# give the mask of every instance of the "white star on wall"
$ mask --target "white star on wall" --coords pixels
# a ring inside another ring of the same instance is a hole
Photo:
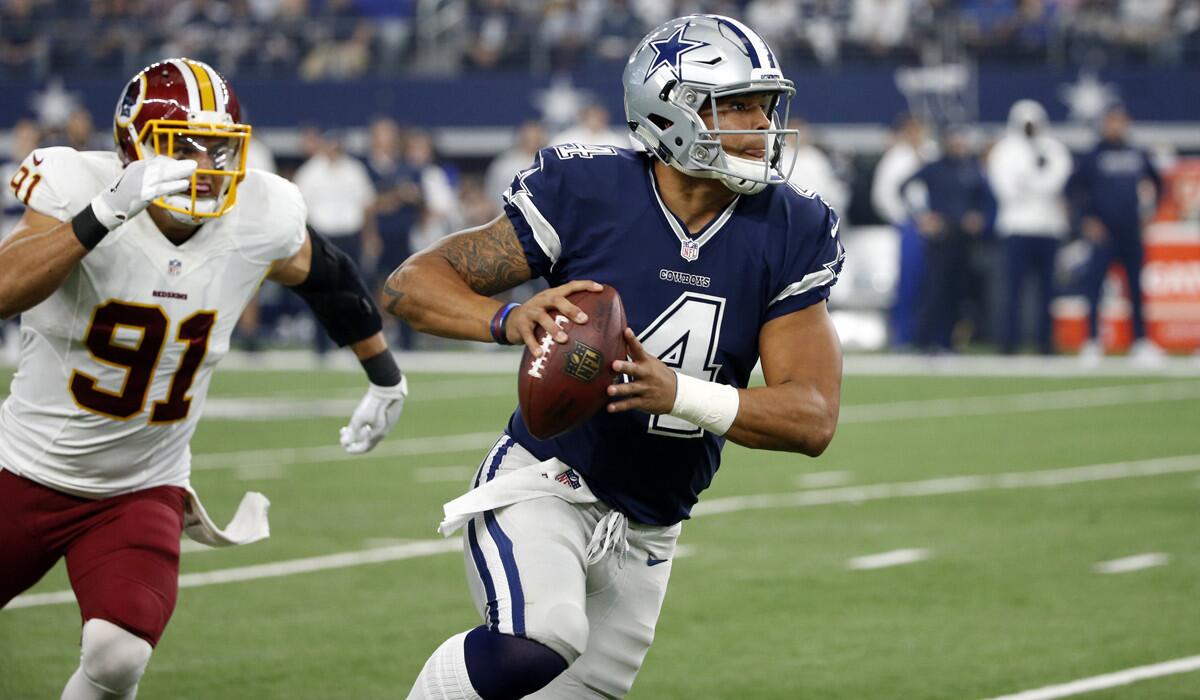
[[[1075,83],[1061,85],[1059,89],[1060,100],[1069,107],[1069,120],[1089,122],[1099,119],[1107,108],[1118,101],[1119,97],[1114,84],[1101,82],[1094,71],[1081,72]]]
[[[31,105],[40,123],[44,126],[51,128],[60,128],[65,125],[70,115],[79,105],[79,94],[65,90],[61,79],[56,77],[49,80],[44,90],[33,95],[31,99]]]

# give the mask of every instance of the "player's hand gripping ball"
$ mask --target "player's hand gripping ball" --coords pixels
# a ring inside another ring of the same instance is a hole
[[[620,296],[612,286],[606,285],[600,292],[583,291],[570,294],[567,299],[588,315],[586,323],[578,324],[563,314],[551,312],[555,323],[568,337],[565,343],[556,342],[546,330],[539,328],[536,335],[542,354],[536,358],[527,346],[521,361],[518,385],[520,409],[527,429],[537,439],[548,439],[579,426],[601,410],[608,401],[607,388],[618,376],[612,369],[613,361],[628,356],[623,332],[626,326],[626,317]]]

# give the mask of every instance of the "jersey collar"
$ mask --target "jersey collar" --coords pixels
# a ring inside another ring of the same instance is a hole
[[[654,173],[653,161],[648,166],[651,188],[660,211],[666,223],[681,243],[681,256],[690,261],[698,257],[699,249],[719,232],[732,216],[741,198],[740,194],[736,195],[732,202],[717,216],[698,232],[694,235],[690,234],[681,219],[666,206],[662,199],[658,188],[657,179]]]

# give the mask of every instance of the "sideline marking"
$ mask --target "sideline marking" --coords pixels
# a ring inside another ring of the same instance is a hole
[[[902,549],[870,555],[865,555],[852,558],[845,563],[848,569],[855,570],[873,570],[915,563],[931,559],[933,555],[931,550],[920,548]]]
[[[1128,478],[1174,474],[1200,471],[1200,454],[1022,473],[953,477],[910,482],[889,483],[858,487],[844,487],[784,494],[731,497],[698,504],[692,511],[693,517],[777,507],[807,507],[839,503],[859,503],[867,501],[987,490],[1053,486]],[[354,551],[245,567],[181,575],[180,586],[187,587],[251,580],[426,556],[461,550],[460,538],[447,540],[424,540],[396,546]],[[67,591],[20,595],[9,603],[8,609],[74,602],[73,592]]]
[[[296,574],[351,567],[366,564],[380,563],[461,551],[461,538],[456,538],[444,540],[429,540],[359,551],[345,552],[321,556],[203,572],[184,574],[179,577],[179,588],[186,588],[287,576]],[[8,604],[7,609],[25,608],[75,602],[73,590],[19,595]]]
[[[693,517],[748,510],[793,507],[804,507],[840,503],[859,503],[876,500],[959,493],[988,490],[1049,487],[1062,485],[1161,475],[1200,472],[1200,454],[1037,471],[948,477],[925,480],[844,487],[780,494],[768,494],[728,497],[699,502],[692,510]]]
[[[847,406],[842,411],[839,424],[854,424],[970,415],[975,416],[1119,405],[1129,403],[1151,403],[1160,401],[1200,399],[1200,383],[1168,384],[1152,384],[952,399],[936,399]],[[461,434],[404,438],[396,436],[365,455],[351,455],[335,444],[310,447],[274,448],[196,454],[192,462],[193,471],[243,467],[380,459],[402,456],[468,452],[492,446],[499,434],[499,430]],[[280,413],[279,402],[274,402],[272,411]]]
[[[1113,574],[1126,573],[1166,565],[1170,559],[1169,555],[1162,553],[1145,553],[1093,564],[1093,570],[1098,574]]]
[[[1198,655],[1119,671],[1051,686],[1025,691],[1015,694],[996,697],[990,700],[1052,700],[1130,684],[1143,680],[1190,672],[1200,669],[1200,655]]]

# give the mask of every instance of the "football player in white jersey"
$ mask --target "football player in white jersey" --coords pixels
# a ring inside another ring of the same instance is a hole
[[[305,205],[294,185],[274,175],[244,167],[251,127],[241,123],[239,102],[227,81],[206,63],[174,58],[147,67],[130,81],[117,104],[114,127],[117,152],[78,152],[69,148],[43,148],[29,154],[9,183],[26,210],[13,234],[0,246],[0,318],[22,313],[20,364],[0,415],[0,609],[64,557],[83,618],[81,664],[65,685],[63,699],[132,698],[176,601],[181,530],[209,544],[238,544],[267,536],[264,497],[244,499],[236,527],[225,533],[211,523],[190,486],[190,440],[200,416],[214,368],[228,350],[233,327],[265,277],[291,287],[304,298],[334,340],[353,349],[369,379],[368,391],[339,437],[348,453],[370,451],[398,421],[408,387],[381,334],[380,316],[352,263],[336,248],[307,230]]]

